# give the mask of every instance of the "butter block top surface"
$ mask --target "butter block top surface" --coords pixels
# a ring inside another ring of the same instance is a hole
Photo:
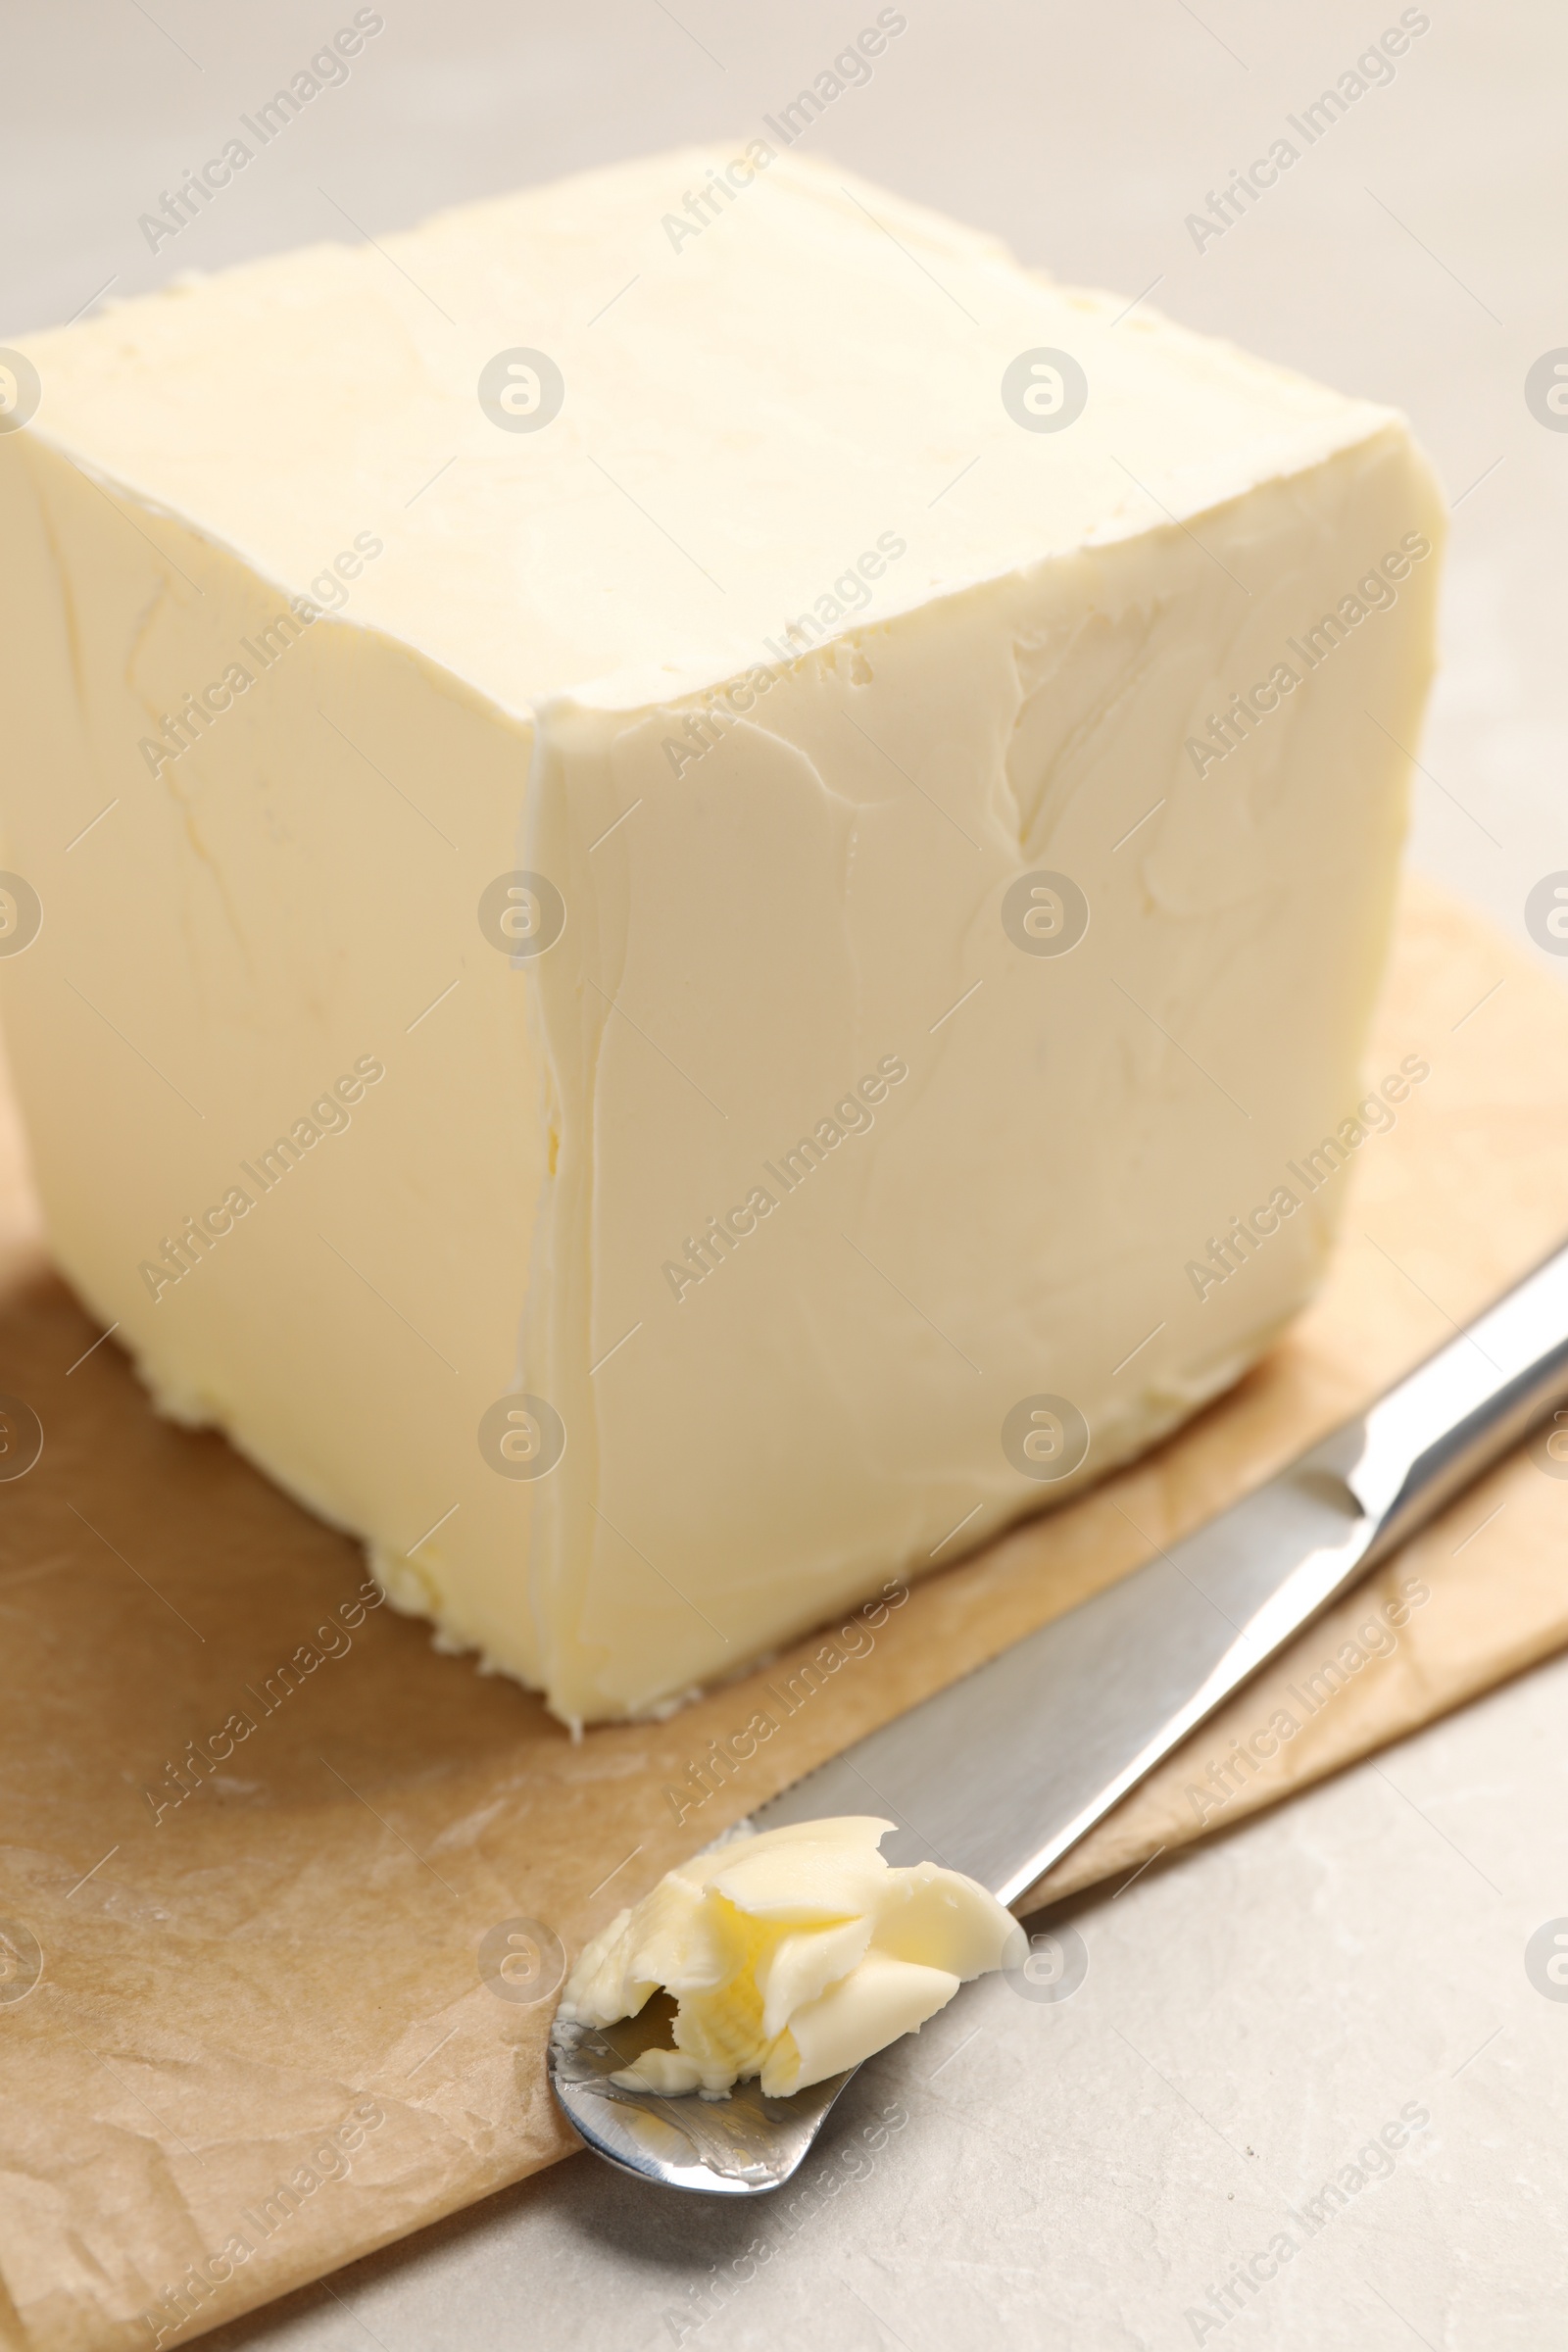
[[[999,243],[826,167],[753,143],[750,164],[719,148],[641,161],[454,211],[374,244],[326,243],[121,303],[81,325],[21,338],[43,385],[34,430],[63,454],[235,551],[267,578],[297,594],[362,530],[386,542],[346,616],[415,645],[503,708],[519,714],[567,690],[618,709],[662,703],[759,662],[796,614],[831,614],[835,585],[884,534],[906,548],[857,618],[871,620],[1075,550],[1160,529],[1312,466],[1387,427],[1393,417],[1105,294],[1065,289],[1024,270]],[[1022,353],[1062,351],[1083,369],[1088,398],[1069,429],[1025,429],[1003,403],[1003,374]],[[564,385],[560,411],[536,430],[498,424],[479,403],[480,375],[501,353],[545,353]]]

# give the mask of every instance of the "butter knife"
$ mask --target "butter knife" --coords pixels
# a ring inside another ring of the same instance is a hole
[[[1011,1907],[1140,1781],[1324,1608],[1568,1398],[1568,1248],[1562,1249],[1361,1414],[1307,1450],[1276,1477],[1136,1570],[826,1762],[760,1808],[745,1826],[758,1831],[840,1814],[883,1814],[898,1826],[881,1850],[895,1864],[932,1859],[969,1875]],[[784,2099],[764,2098],[753,2081],[719,2103],[628,2090],[607,2080],[652,2044],[668,2045],[668,2005],[660,1997],[636,2018],[606,2030],[556,2025],[549,2063],[557,2098],[586,2142],[611,2163],[667,2185],[726,2195],[770,2191],[794,2174],[854,2069]]]

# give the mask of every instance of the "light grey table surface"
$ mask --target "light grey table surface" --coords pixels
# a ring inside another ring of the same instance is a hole
[[[1568,1662],[1544,1669],[1388,1755],[1075,1913],[1090,1971],[1071,2000],[1040,2005],[986,1982],[856,2082],[805,2194],[736,2209],[660,2197],[581,2158],[209,2339],[258,2352],[654,2346],[1162,2347],[1200,2342],[1375,2352],[1415,2344],[1526,2352],[1568,2343],[1568,2005],[1525,1946],[1568,1906]],[[1445,665],[1420,758],[1412,857],[1474,898],[1559,980],[1568,966],[1525,936],[1526,894],[1568,861],[1564,660],[1568,440],[1526,407],[1527,369],[1568,340],[1568,148],[1562,130],[1568,18],[1543,0],[1419,8],[1429,28],[1245,218],[1200,248],[1185,221],[1401,17],[1399,5],[1291,7],[1259,0],[1128,0],[1101,9],[1054,0],[906,0],[907,29],[803,144],[1009,240],[1028,262],[1115,289],[1410,415],[1457,504],[1446,596]],[[347,0],[59,1],[7,14],[0,174],[8,237],[0,336],[67,318],[98,299],[307,241],[406,225],[435,207],[685,141],[750,134],[877,15],[871,0],[806,0],[768,13],[726,0],[586,0],[568,11],[482,0],[384,0],[385,32],[207,216],[152,255],[137,219],[354,13]],[[1429,2118],[1315,2229],[1307,2203],[1403,2112]],[[1253,2258],[1264,2278],[1221,2324],[1209,2294]]]

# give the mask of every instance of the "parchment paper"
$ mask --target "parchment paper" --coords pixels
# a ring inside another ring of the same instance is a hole
[[[1272,1471],[1430,1349],[1560,1240],[1568,1209],[1568,1003],[1460,906],[1412,885],[1369,1062],[1378,1073],[1418,1053],[1432,1067],[1394,1129],[1357,1152],[1343,1248],[1322,1297],[1266,1364],[1153,1457],[926,1583],[824,1652],[822,1639],[658,1726],[600,1728],[575,1747],[533,1698],[431,1648],[425,1628],[366,1605],[360,1552],[277,1494],[221,1441],[159,1423],[121,1357],[45,1269],[8,1111],[1,1212],[0,1390],[37,1414],[45,1444],[35,1468],[0,1486],[0,1761],[7,1797],[0,1886],[0,2340],[10,2352],[178,2342],[568,2153],[542,2070],[558,1937],[566,1955],[673,1863],[813,1764],[1139,1562]],[[1142,1864],[1395,1738],[1568,1642],[1568,1481],[1539,1438],[1309,1634],[1053,1873],[1042,1898]],[[688,1773],[814,1655],[839,1661],[746,1765],[696,1806]]]

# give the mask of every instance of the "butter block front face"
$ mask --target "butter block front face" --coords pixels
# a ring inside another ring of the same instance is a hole
[[[1145,1448],[1254,1360],[1320,1275],[1342,1188],[1312,1184],[1308,1157],[1354,1110],[1430,660],[1440,507],[1401,422],[1111,302],[1032,279],[984,239],[779,157],[693,242],[662,226],[710,161],[683,155],[451,215],[376,254],[320,248],[26,340],[45,391],[33,429],[0,438],[12,645],[3,862],[37,889],[44,926],[0,971],[0,1000],[59,1259],[172,1410],[214,1423],[313,1507],[367,1538],[389,1592],[582,1721],[657,1709]],[[475,392],[493,355],[523,344],[560,366],[564,403],[537,431],[496,424]],[[1048,425],[1073,376],[1088,385],[1081,414]]]

